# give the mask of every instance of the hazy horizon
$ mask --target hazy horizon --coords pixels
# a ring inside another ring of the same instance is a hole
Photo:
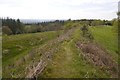
[[[101,19],[110,20],[114,18],[117,18],[117,16],[116,14],[118,10],[118,1],[120,0],[102,0],[98,1],[94,0],[18,0],[0,0],[0,8],[2,12],[0,13],[0,17],[8,17],[16,19],[34,19],[57,20],[65,20],[70,19],[74,20],[79,19]]]

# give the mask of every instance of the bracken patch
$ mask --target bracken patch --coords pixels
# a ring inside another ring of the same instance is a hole
[[[94,43],[89,42],[85,43],[83,43],[79,41],[76,43],[76,45],[77,47],[82,50],[83,53],[82,54],[85,58],[86,60],[90,62],[90,63],[95,65],[96,66],[100,67],[101,70],[105,70],[111,74],[113,78],[114,76],[115,78],[118,77],[118,73],[117,75],[118,71],[118,65],[107,52],[105,49],[101,49],[103,48],[98,45]]]

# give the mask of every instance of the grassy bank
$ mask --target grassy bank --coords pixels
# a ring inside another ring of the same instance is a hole
[[[101,46],[108,51],[108,54],[109,52],[111,56],[112,54],[112,56],[117,62],[118,58],[117,59],[118,55],[118,41],[117,32],[116,34],[113,30],[113,26],[94,26],[96,27],[91,27],[90,30],[92,34],[93,35],[96,42]]]
[[[43,77],[41,78],[106,78],[110,77],[110,75],[103,71],[99,70],[99,68],[94,66],[89,63],[85,59],[82,55],[81,53],[83,53],[75,46],[75,42],[79,40],[81,39],[79,38],[83,38],[80,35],[80,29],[78,28],[73,34],[70,39],[61,43],[60,47],[59,52],[55,53],[55,54],[52,60],[43,72],[39,77],[39,78]]]
[[[63,31],[56,32],[58,31],[53,31],[37,33],[25,34],[15,35],[7,36],[3,36],[3,77],[14,77],[12,78],[21,77],[19,78],[24,77],[30,72],[26,70],[30,67],[32,68],[30,69],[34,69],[34,65],[37,65],[40,61],[42,53],[43,54],[49,54],[53,56],[50,56],[50,62],[47,63],[49,63],[46,67],[44,71],[39,75],[39,78],[64,78],[108,78],[112,76],[104,70],[101,70],[99,67],[101,66],[94,66],[94,64],[89,63],[88,59],[85,58],[81,49],[76,46],[76,44],[79,40],[82,43],[86,44],[87,42],[88,41],[99,45],[104,49],[117,61],[117,51],[118,53],[117,46],[117,38],[116,33],[114,33],[111,26],[104,26],[90,27],[90,32],[94,38],[92,42],[89,39],[82,36],[82,33],[80,29],[80,25],[77,26],[72,28],[70,28],[66,29],[63,33]]]
[[[39,47],[40,47],[45,44],[50,40],[54,39],[55,38],[59,36],[57,35],[62,33],[60,31],[59,33],[55,31],[51,31],[49,32],[36,33],[28,34],[13,35],[9,36],[3,36],[3,60],[2,58],[3,62],[3,78],[4,76],[6,77],[10,77],[11,75],[11,78],[13,74],[11,73],[16,73],[16,75],[18,74],[23,74],[21,77],[24,75],[25,76],[24,74],[23,73],[25,69],[26,66],[25,65],[32,61],[32,58],[29,57],[33,57],[36,53],[37,54],[36,52],[35,54],[33,53],[37,51],[33,49],[35,49]],[[28,57],[27,59],[25,58]],[[11,69],[8,68],[13,68]],[[28,63],[25,63],[26,62]]]

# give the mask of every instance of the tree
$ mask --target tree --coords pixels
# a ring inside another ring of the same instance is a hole
[[[3,24],[1,25],[6,26],[8,26],[11,30],[13,35],[14,34],[20,34],[24,32],[23,27],[24,26],[20,21],[19,19],[15,20],[15,19],[8,18],[6,19],[2,19]]]
[[[113,31],[117,33],[118,33],[118,26],[119,28],[118,23],[118,19],[114,19],[113,24]]]
[[[17,27],[16,25],[17,29],[16,34],[18,34],[23,33],[24,29],[23,31],[23,25],[20,21],[18,18],[16,24],[17,22]]]
[[[91,25],[94,26],[104,25],[104,22],[100,20],[95,20],[91,22]]]
[[[11,29],[7,26],[3,26],[2,29],[3,34],[11,35],[12,33]]]
[[[85,37],[86,33],[87,35],[88,28],[85,24],[81,29],[82,33],[83,33],[83,37]]]

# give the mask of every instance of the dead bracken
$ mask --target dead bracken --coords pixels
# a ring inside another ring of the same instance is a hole
[[[97,44],[88,42],[89,43],[83,43],[79,41],[76,43],[76,45],[77,47],[82,50],[82,54],[85,58],[86,60],[87,58],[87,62],[88,61],[96,66],[99,66],[101,70],[106,70],[110,73],[111,73],[113,77],[118,77],[118,73],[117,75],[118,71],[118,65],[117,64],[107,52],[107,51],[104,50],[99,46]]]

